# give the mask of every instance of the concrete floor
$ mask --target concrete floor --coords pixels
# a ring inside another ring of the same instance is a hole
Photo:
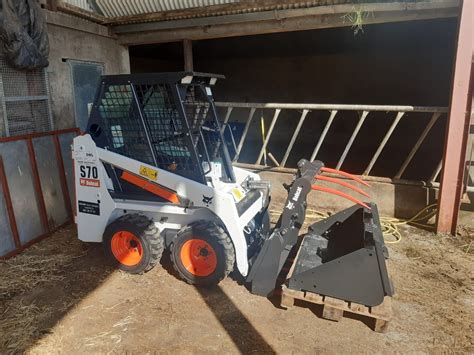
[[[471,250],[466,253],[466,242],[472,240],[473,234],[456,238],[441,238],[408,226],[404,229],[401,243],[388,245],[391,255],[389,267],[397,292],[394,298],[394,318],[385,334],[375,333],[359,318],[345,318],[337,323],[320,318],[321,308],[299,305],[290,310],[280,309],[278,298],[268,299],[252,295],[244,286],[229,277],[213,290],[197,289],[176,278],[166,255],[158,266],[143,276],[133,276],[111,269],[106,263],[100,246],[83,244],[76,239],[75,231],[71,226],[33,247],[18,258],[33,257],[49,263],[50,271],[35,278],[43,280],[33,288],[24,284],[0,293],[0,352],[62,353],[129,352],[230,353],[273,352],[280,353],[361,352],[474,351],[474,284],[473,280],[474,258]],[[20,260],[0,264],[2,283],[22,277],[29,282],[28,269],[15,267]],[[33,311],[25,313],[25,308]]]

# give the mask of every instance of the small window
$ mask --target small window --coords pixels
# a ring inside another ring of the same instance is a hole
[[[103,64],[94,62],[75,60],[67,60],[70,67],[73,89],[74,108],[75,120],[77,127],[84,131],[86,129],[89,117],[89,112],[88,105],[93,102],[97,87],[104,70]]]

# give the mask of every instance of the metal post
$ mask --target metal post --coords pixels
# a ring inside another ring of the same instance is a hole
[[[252,107],[250,110],[249,115],[246,122],[243,133],[238,146],[237,149],[236,156],[234,157],[233,161],[237,161],[239,157],[244,142],[247,134],[254,114],[256,110],[256,109]]]
[[[471,172],[473,156],[474,148],[474,141],[469,145],[470,149],[470,150],[468,158],[468,163],[466,169],[466,175],[464,183],[466,187],[466,191],[468,191],[470,189],[474,188],[474,186],[469,186],[470,181],[471,177]]]
[[[378,158],[385,146],[390,137],[401,119],[405,113],[403,112],[398,112],[396,117],[391,126],[384,137],[377,150],[369,164],[363,174],[364,175],[368,175],[373,167]]]
[[[223,133],[225,129],[225,127],[228,122],[233,109],[233,107],[228,107],[221,129],[221,133]]]
[[[0,184],[2,185],[2,189],[6,206],[10,226],[15,245],[17,250],[21,248],[21,243],[18,230],[15,216],[11,197],[6,174],[4,167],[3,160],[0,155]]]
[[[474,27],[474,1],[468,0],[462,2],[459,20],[459,28],[454,68],[450,105],[446,130],[442,174],[441,172],[440,192],[436,225],[436,232],[441,233],[450,233],[455,234],[456,230],[463,184],[463,178],[470,118],[472,99],[472,86],[474,82],[474,77],[472,69],[472,61],[474,49],[473,39]]]
[[[49,76],[46,68],[44,69],[43,69],[45,80],[46,94],[47,98],[47,102],[48,118],[50,126],[50,130],[54,130],[55,126],[53,118],[51,100]]]
[[[337,110],[332,110],[329,118],[322,133],[316,146],[310,158],[310,161],[314,161],[315,158],[320,149],[330,127],[335,117],[338,112]]]
[[[155,151],[150,138],[149,133],[148,127],[144,118],[141,105],[136,92],[134,85],[131,83],[129,83],[134,99],[138,113],[139,113],[140,120],[143,126],[143,128],[147,142],[149,146],[153,161],[155,166],[158,166]]]
[[[439,175],[442,168],[442,161],[440,161],[433,173],[429,180],[431,183],[435,182],[438,176]]]
[[[33,145],[32,138],[28,138],[27,141],[29,159],[33,177],[33,181],[39,209],[40,216],[43,227],[47,234],[50,230],[46,208],[43,194],[41,184],[35,153]]]
[[[302,125],[309,111],[307,110],[303,110],[300,119],[292,137],[283,159],[280,166],[284,167],[291,151],[295,141],[298,135]]]
[[[69,218],[73,221],[74,217],[72,210],[72,206],[69,193],[65,171],[62,153],[59,138],[57,134],[54,134],[53,137],[58,168],[58,172],[59,174],[64,201]]]
[[[4,136],[9,137],[10,135],[9,125],[6,104],[6,100],[4,92],[4,88],[3,77],[0,73],[0,97],[3,114],[3,122],[5,133],[4,135],[0,134],[0,136]]]
[[[336,168],[336,169],[340,169],[357,135],[369,112],[370,111],[363,111],[363,112],[354,130],[352,135],[349,140],[342,155],[341,156]]]
[[[229,119],[233,109],[232,107],[228,107],[226,113],[224,120],[221,126],[220,131],[221,135],[223,135]],[[218,151],[220,147],[221,142],[219,139],[218,141],[215,148],[214,148],[212,156],[216,156]],[[203,115],[204,119],[206,117],[207,113]],[[231,135],[233,141],[233,136],[231,133]],[[200,107],[196,108],[199,109],[199,108]],[[235,146],[235,141],[234,144]]]
[[[190,72],[194,71],[193,64],[193,56],[192,45],[192,41],[190,40],[185,39],[184,41],[183,39],[184,62],[184,70]]]
[[[427,125],[420,136],[404,162],[399,170],[395,176],[396,179],[400,179],[402,175],[411,161],[421,145],[431,129],[438,119],[440,117],[441,113],[437,112],[435,112]]]
[[[262,159],[263,155],[271,136],[273,130],[279,115],[281,111],[281,109],[276,109],[272,120],[267,134],[264,141],[260,152],[256,162],[255,164],[259,165]]]

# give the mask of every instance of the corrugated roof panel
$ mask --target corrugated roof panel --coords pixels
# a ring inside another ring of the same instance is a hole
[[[206,6],[225,4],[239,2],[239,0],[137,0],[133,1],[127,0],[96,0],[96,4],[106,17],[115,17],[136,15],[156,12],[178,10]],[[86,0],[67,0],[65,1],[77,6],[76,2],[86,2]]]

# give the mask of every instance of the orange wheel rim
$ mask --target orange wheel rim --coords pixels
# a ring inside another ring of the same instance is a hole
[[[143,255],[143,250],[142,245],[139,239],[133,233],[126,231],[119,231],[113,235],[111,242],[111,250],[113,254],[117,261],[126,266],[134,266],[140,263],[142,259]]]
[[[213,273],[217,266],[217,256],[213,247],[205,241],[200,239],[192,239],[185,242],[181,248],[180,255],[181,262],[187,271],[196,276],[204,277]]]

